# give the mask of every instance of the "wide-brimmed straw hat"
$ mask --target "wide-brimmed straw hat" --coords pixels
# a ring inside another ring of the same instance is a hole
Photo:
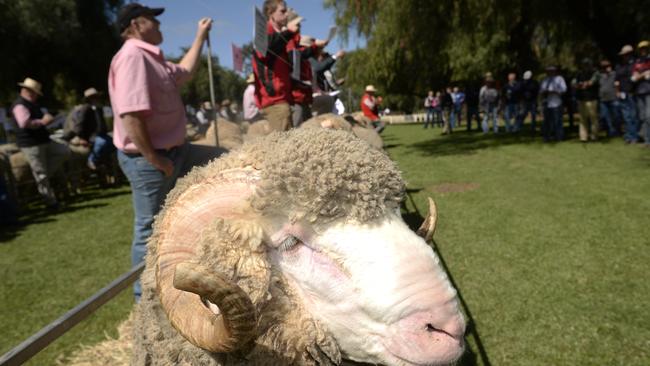
[[[630,53],[632,53],[634,51],[633,46],[629,45],[624,45],[619,53],[619,55],[624,55]]]
[[[372,85],[367,85],[365,88],[365,92],[375,92],[377,91],[375,87]]]
[[[42,84],[37,81],[28,77],[22,82],[19,82],[18,85],[22,87],[27,88],[33,91],[37,94],[42,96],[43,95],[42,90]]]
[[[645,40],[640,42],[639,43],[637,47],[638,48],[646,48],[650,46],[650,42]]]
[[[94,96],[99,96],[102,94],[93,87],[86,89],[83,94],[86,99],[90,98]]]

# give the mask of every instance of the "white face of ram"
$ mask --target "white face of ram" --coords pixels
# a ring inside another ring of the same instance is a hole
[[[444,365],[455,361],[462,355],[465,324],[459,309],[456,294],[432,249],[405,225],[401,218],[391,214],[375,225],[339,224],[332,226],[319,235],[311,235],[295,226],[277,232],[276,238],[286,238],[273,254],[272,259],[282,270],[291,285],[295,287],[309,312],[326,326],[336,339],[345,357],[356,361],[394,365]]]

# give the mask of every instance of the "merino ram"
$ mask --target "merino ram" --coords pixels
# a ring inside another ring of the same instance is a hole
[[[436,365],[452,363],[463,353],[464,318],[459,310],[456,294],[432,249],[401,220],[398,209],[406,187],[395,164],[384,154],[346,132],[321,129],[300,129],[268,135],[189,173],[170,194],[155,223],[142,278],[144,293],[136,311],[133,365],[338,365],[350,361],[390,365]]]

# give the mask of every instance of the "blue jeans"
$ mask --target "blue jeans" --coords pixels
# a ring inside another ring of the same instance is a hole
[[[524,120],[530,112],[531,118],[531,126],[532,134],[534,135],[536,131],[536,126],[537,104],[535,101],[524,101],[519,109],[520,113],[517,119],[515,131],[519,131],[523,128]]]
[[[506,104],[504,114],[505,130],[506,132],[517,131],[516,120],[518,113],[518,104],[514,103],[508,103],[510,104]],[[510,122],[512,120],[514,125],[512,128]]]
[[[115,150],[111,137],[107,135],[103,134],[101,135],[96,135],[93,143],[92,150],[88,156],[88,160],[96,164],[107,156]]]
[[[152,233],[152,225],[154,218],[161,209],[167,194],[174,186],[178,178],[188,173],[194,166],[203,165],[225,152],[223,150],[207,146],[191,145],[187,143],[168,151],[158,150],[158,153],[172,160],[174,164],[173,176],[167,177],[140,155],[127,154],[122,151],[118,151],[118,160],[122,170],[129,181],[132,192],[132,201],[134,209],[134,226],[131,256],[133,266],[139,264],[144,258],[146,251],[146,244]],[[137,302],[142,294],[139,279],[134,285],[134,294]]]
[[[552,140],[559,141],[563,140],[564,134],[562,117],[562,113],[563,109],[561,105],[554,108],[544,107],[544,119],[542,127],[542,132],[544,141],[547,142]]]
[[[426,116],[424,126],[424,128],[427,128],[429,124],[430,123],[433,128],[434,125],[435,111],[433,107],[426,107]]]
[[[433,112],[434,120],[433,118],[434,123],[437,123],[440,128],[443,124],[444,120],[443,112],[441,108],[439,107],[435,107],[434,109],[433,107]]]
[[[617,117],[618,101],[601,101],[599,104],[599,111],[601,118],[605,120],[607,126],[608,132],[608,136],[612,137],[618,135],[617,121]]]
[[[458,121],[460,126],[461,118],[461,110],[462,106],[454,106],[452,109],[450,117],[450,125],[452,129],[456,127],[456,121]]]
[[[497,110],[496,106],[490,105],[486,107],[485,113],[483,118],[482,125],[483,133],[487,133],[489,130],[488,120],[491,118],[493,122],[493,129],[494,133],[498,133],[497,111]]]
[[[632,97],[628,96],[624,99],[620,99],[618,103],[618,109],[619,113],[623,120],[625,124],[625,129],[624,140],[628,142],[636,142],[638,139],[638,125],[636,113],[636,106],[634,101]]]
[[[637,108],[638,112],[640,127],[644,133],[643,137],[646,145],[650,146],[650,94],[644,94],[636,97]]]

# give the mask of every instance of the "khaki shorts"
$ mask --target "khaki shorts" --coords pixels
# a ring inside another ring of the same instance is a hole
[[[291,110],[289,104],[285,103],[280,103],[261,109],[261,112],[266,120],[268,121],[270,126],[273,131],[285,131],[290,129],[292,125]]]

